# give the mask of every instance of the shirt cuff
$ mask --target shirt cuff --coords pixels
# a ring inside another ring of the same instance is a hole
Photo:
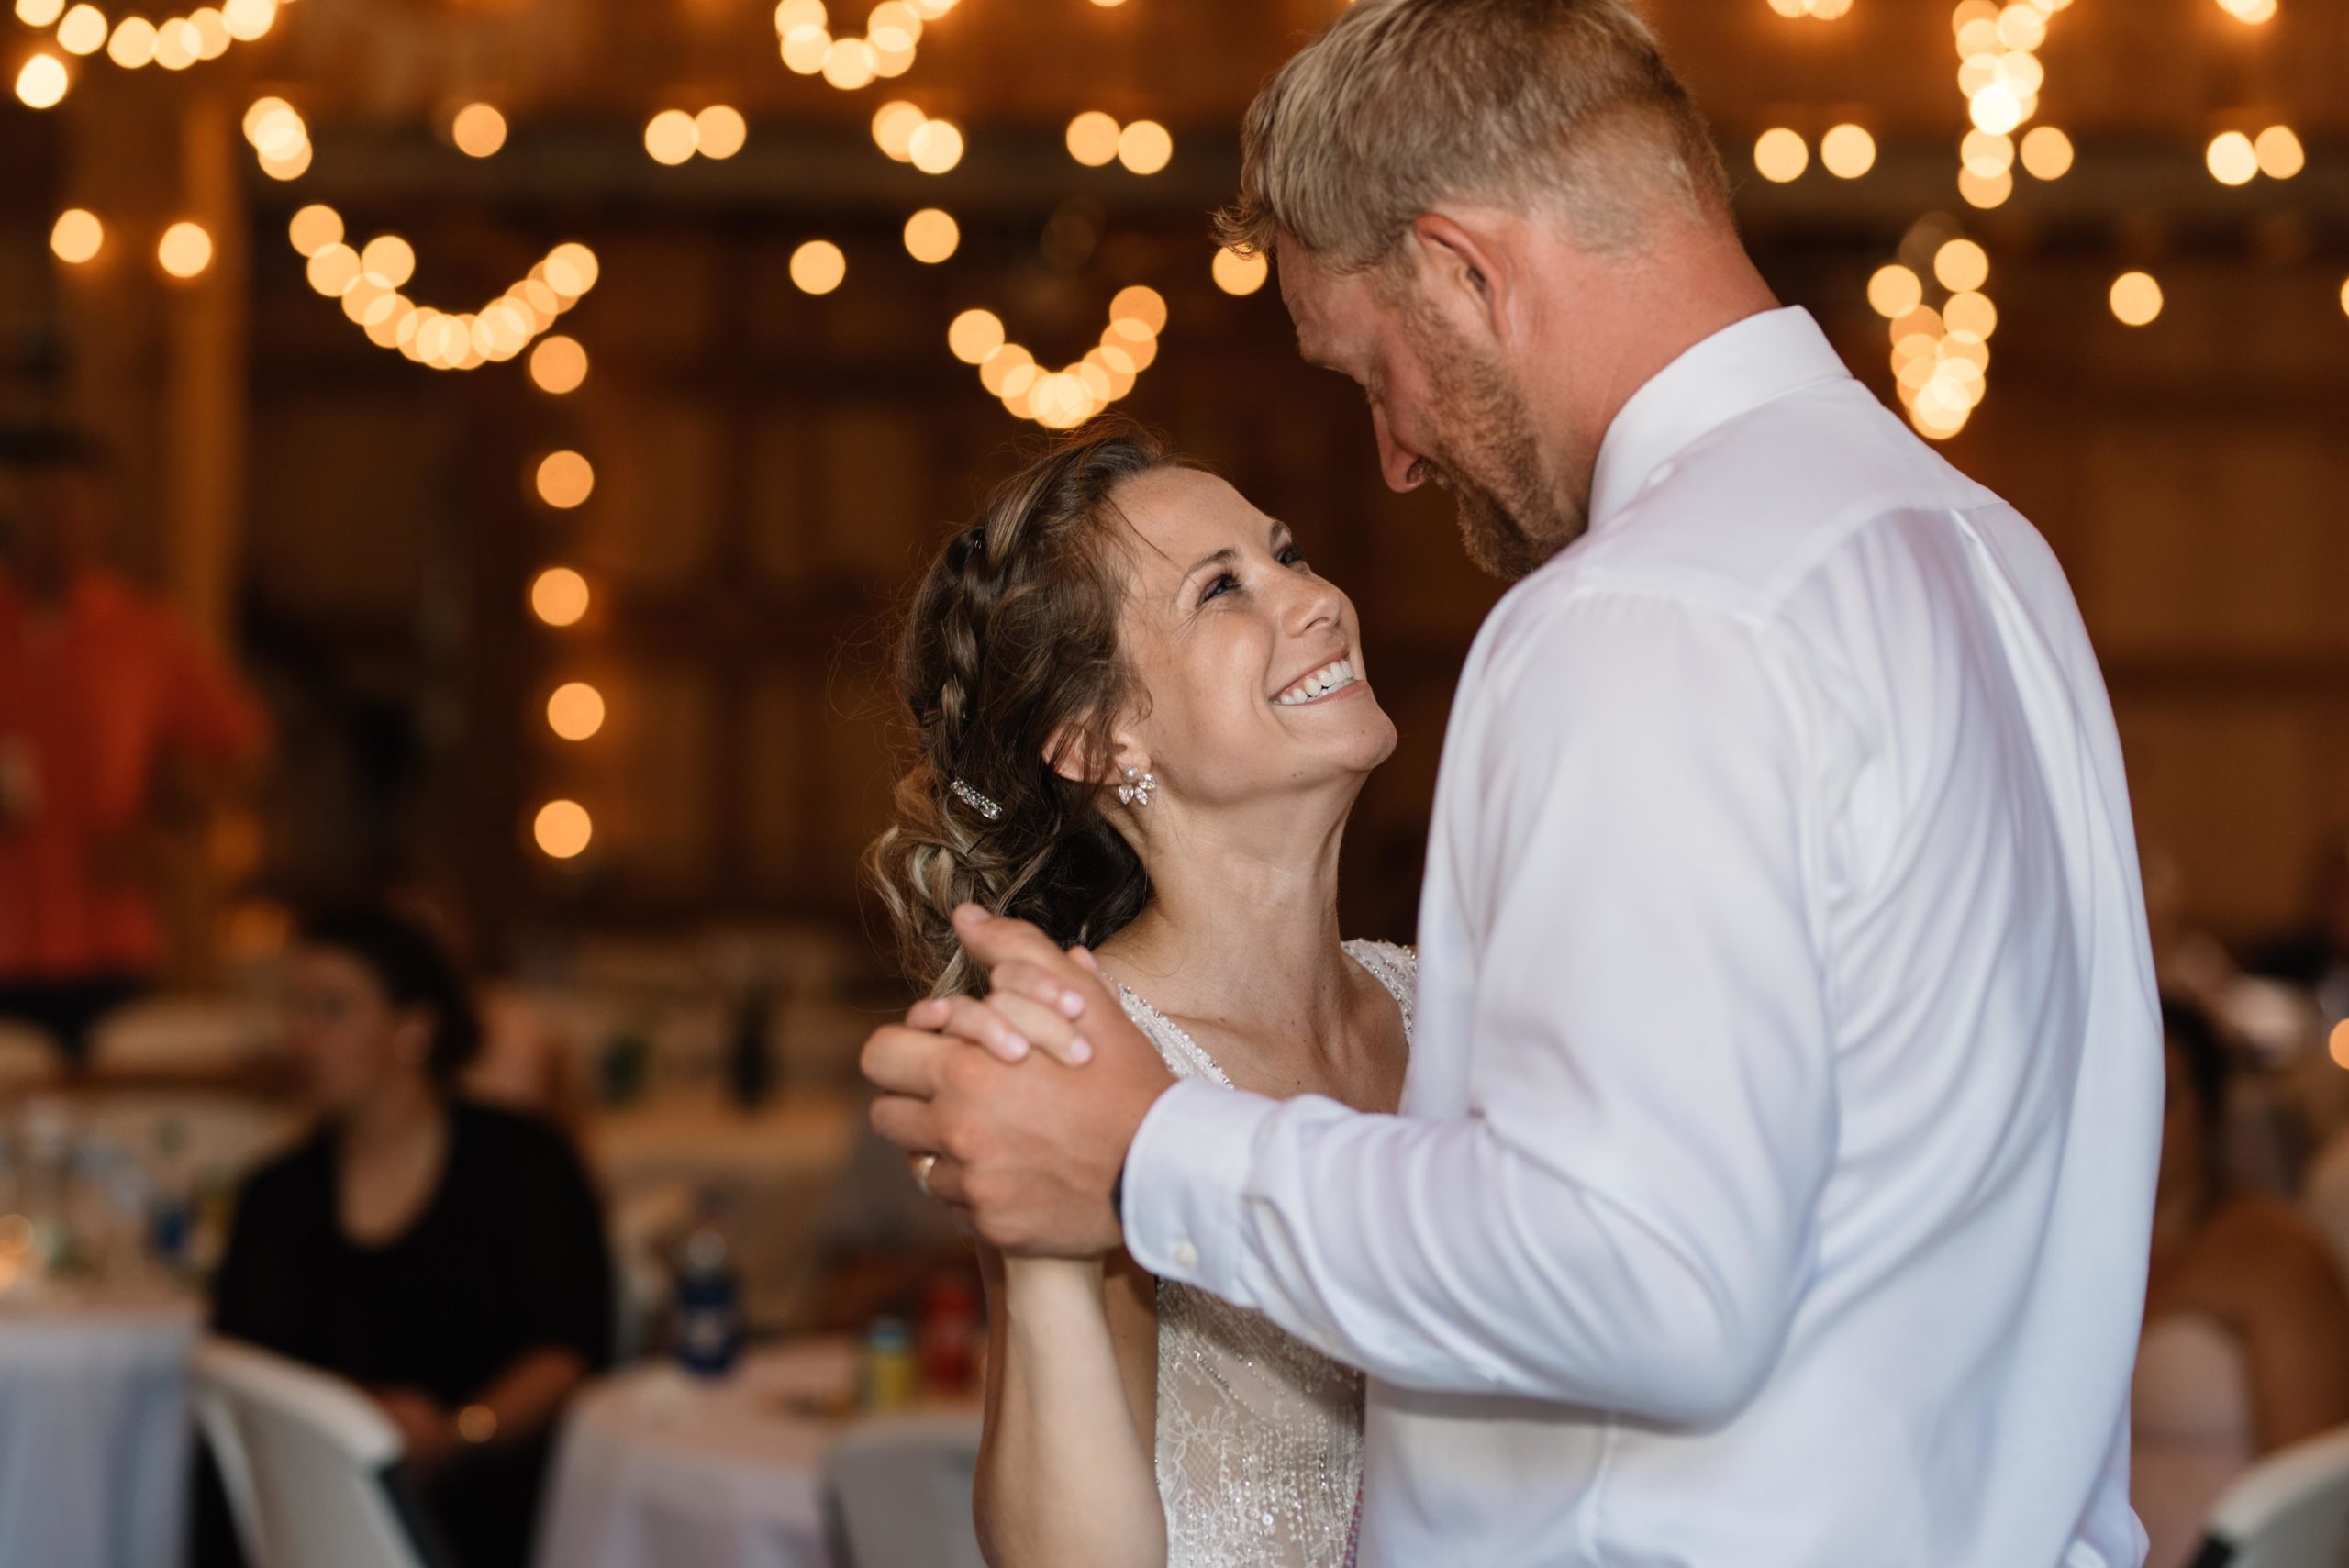
[[[1129,1253],[1151,1274],[1196,1286],[1242,1307],[1252,1306],[1244,1292],[1243,1196],[1260,1129],[1277,1102],[1197,1080],[1178,1083],[1158,1099],[1139,1129],[1126,1158],[1121,1218]]]

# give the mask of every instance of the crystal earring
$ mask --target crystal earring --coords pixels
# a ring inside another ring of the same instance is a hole
[[[1157,783],[1154,773],[1141,771],[1129,765],[1122,770],[1124,782],[1118,786],[1117,795],[1120,804],[1145,807],[1149,806]]]

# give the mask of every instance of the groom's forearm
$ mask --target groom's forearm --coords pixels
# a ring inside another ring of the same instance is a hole
[[[1724,1419],[1751,1398],[1778,1351],[1794,1297],[1801,1238],[1764,1226],[1724,1227],[1719,1245],[1675,1244],[1677,1220],[1660,1224],[1533,1162],[1477,1119],[1439,1122],[1364,1115],[1315,1097],[1276,1102],[1200,1084],[1183,1084],[1159,1103],[1130,1155],[1124,1208],[1128,1244],[1142,1266],[1255,1308],[1324,1351],[1399,1386],[1436,1392],[1503,1395],[1606,1408],[1677,1423]]]

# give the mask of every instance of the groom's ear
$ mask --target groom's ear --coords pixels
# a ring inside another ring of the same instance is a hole
[[[1430,211],[1418,216],[1411,227],[1420,255],[1421,284],[1442,309],[1464,324],[1475,324],[1497,342],[1506,343],[1515,335],[1512,312],[1519,272],[1508,235],[1496,216],[1472,209],[1459,212]]]

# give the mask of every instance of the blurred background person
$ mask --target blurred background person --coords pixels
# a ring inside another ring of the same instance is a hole
[[[172,606],[106,565],[102,547],[110,503],[103,461],[91,443],[65,430],[39,430],[0,440],[0,537],[7,550],[0,571],[0,1012],[51,1032],[78,1061],[95,1018],[152,983],[167,961],[156,892],[175,841],[189,841],[261,753],[265,730],[261,710],[245,685]]]
[[[2335,836],[2316,856],[2310,881],[2310,893],[2308,916],[2297,928],[2256,945],[2249,956],[2248,969],[2310,991],[2327,1024],[2349,1018],[2349,831]]]
[[[2147,1568],[2182,1568],[2192,1557],[2212,1503],[2256,1458],[2349,1419],[2349,1296],[2324,1238],[2297,1209],[2276,1198],[2240,1192],[2222,1172],[2221,1147],[2231,1073],[2226,1049],[2206,1014],[2173,1001],[2164,1008],[2167,1094],[2144,1324],[2134,1380],[2132,1500],[2152,1540]]]
[[[408,1468],[461,1568],[519,1568],[525,1564],[554,1419],[568,1395],[610,1361],[614,1278],[597,1196],[573,1147],[548,1122],[462,1099],[453,1085],[480,1044],[480,1030],[466,986],[435,937],[414,919],[362,905],[316,914],[304,922],[287,966],[289,1044],[319,1118],[312,1136],[246,1181],[212,1298],[216,1329],[347,1377],[368,1390],[403,1435]]]

